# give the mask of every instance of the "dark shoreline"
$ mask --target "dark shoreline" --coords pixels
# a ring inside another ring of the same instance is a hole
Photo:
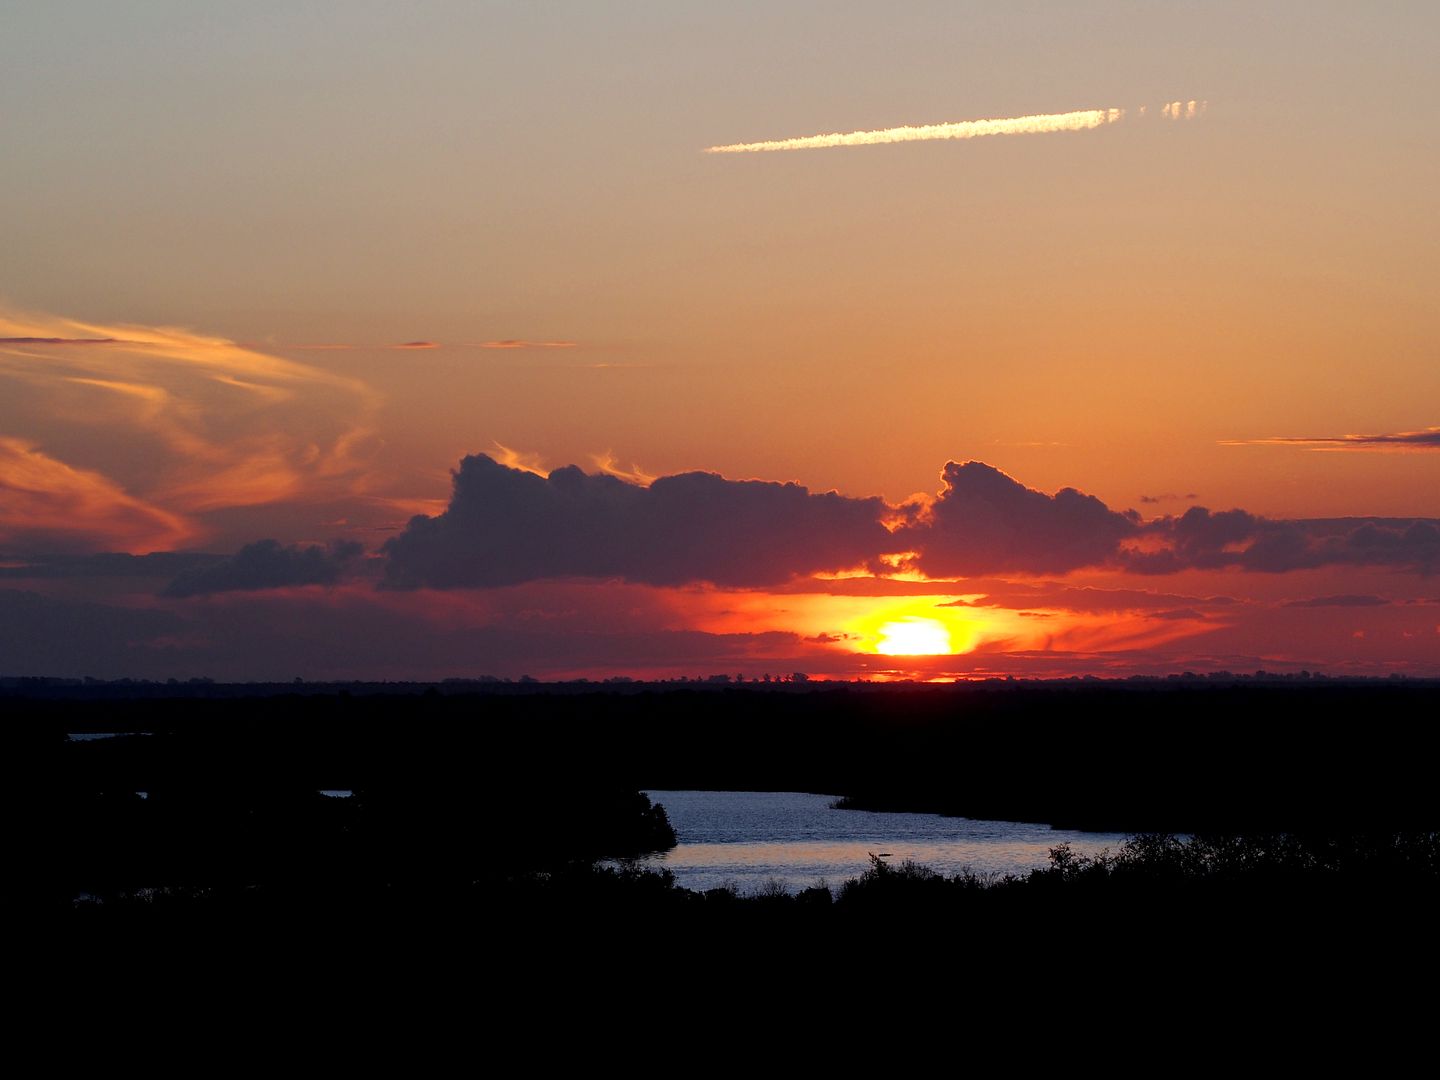
[[[749,928],[846,934],[892,916],[942,926],[963,912],[1018,931],[1036,921],[1079,920],[1110,928],[1203,919],[1252,928],[1290,919],[1326,926],[1421,920],[1440,891],[1440,823],[1431,717],[1440,716],[1440,686],[1402,681],[1316,684],[1285,680],[1225,683],[1004,683],[938,687],[660,688],[388,692],[306,687],[303,693],[208,687],[198,694],[87,686],[81,696],[5,694],[0,788],[12,843],[0,904],[34,915],[48,913],[100,932],[136,921],[159,933],[266,926],[278,941],[323,925],[391,939],[421,926],[511,925],[522,935],[562,933],[579,948],[589,934],[704,934]],[[696,896],[655,875],[616,876],[594,866],[596,858],[664,848],[675,839],[639,791],[696,788],[840,792],[852,804],[1141,834],[1196,834],[1197,846],[1180,848],[1159,839],[1122,863],[1065,863],[1033,878],[989,888],[898,868],[852,888],[850,899]],[[149,733],[71,742],[69,732]],[[327,799],[321,789],[354,790],[355,799]]]
[[[1212,680],[1001,682],[941,686],[824,684],[703,688],[672,684],[435,686],[398,692],[388,685],[283,687],[93,683],[0,691],[12,784],[135,791],[194,784],[359,790],[405,777],[478,790],[605,783],[628,789],[786,790],[837,793],[859,808],[918,811],[1102,831],[1173,832],[1440,827],[1432,732],[1440,715],[1440,682],[1253,679],[1227,682]],[[67,733],[151,732],[147,738],[66,742]]]

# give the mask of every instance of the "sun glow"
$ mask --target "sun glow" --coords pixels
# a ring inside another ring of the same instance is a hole
[[[980,644],[984,626],[992,622],[991,613],[981,620],[971,608],[954,606],[954,596],[934,595],[905,597],[844,598],[851,604],[862,603],[870,609],[842,624],[856,652],[894,656],[936,656],[970,653]]]
[[[955,652],[950,630],[939,620],[914,616],[906,616],[899,620],[883,623],[878,627],[879,641],[875,648],[876,653],[886,655],[914,656],[923,655],[947,655]]]

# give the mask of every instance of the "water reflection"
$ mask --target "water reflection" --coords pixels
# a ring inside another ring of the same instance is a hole
[[[774,880],[795,891],[823,881],[833,888],[868,868],[870,853],[885,853],[893,864],[912,859],[948,876],[967,868],[981,875],[1023,874],[1046,863],[1049,849],[1067,841],[1077,853],[1094,854],[1104,849],[1118,849],[1126,835],[1055,830],[1044,825],[951,818],[925,814],[880,813],[830,809],[836,796],[781,792],[648,791],[649,798],[664,805],[681,842],[675,849],[639,861],[641,865],[669,868],[682,887],[699,890],[731,885],[749,893]]]

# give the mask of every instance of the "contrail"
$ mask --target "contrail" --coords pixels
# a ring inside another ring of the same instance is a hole
[[[1103,108],[1055,114],[1042,114],[1013,118],[972,120],[921,126],[904,126],[879,130],[824,134],[780,140],[706,147],[705,153],[741,153],[871,145],[917,141],[968,139],[993,135],[1030,134],[1088,130],[1118,122],[1126,116],[1126,109]],[[1204,110],[1205,102],[1172,102],[1162,106],[1161,115],[1167,119],[1191,119]],[[1143,116],[1146,110],[1143,106],[1138,113]]]

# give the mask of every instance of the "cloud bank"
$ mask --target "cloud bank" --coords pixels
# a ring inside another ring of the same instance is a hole
[[[467,456],[454,474],[450,506],[439,517],[415,516],[404,533],[385,544],[387,585],[402,587],[493,586],[551,577],[597,577],[666,585],[700,581],[732,586],[779,584],[794,576],[859,566],[887,545],[889,535],[880,520],[887,508],[879,498],[853,499],[835,493],[813,494],[799,484],[728,480],[715,474],[697,472],[661,477],[644,487],[607,474],[589,475],[571,465],[542,476],[503,465],[485,454]]]
[[[505,464],[481,453],[464,459],[455,474],[450,505],[440,516],[417,516],[386,547],[386,584],[393,587],[482,587],[562,577],[607,578],[661,585],[701,582],[738,587],[779,586],[796,577],[866,568],[877,576],[904,570],[940,580],[995,575],[1060,575],[1095,567],[1151,576],[1194,570],[1235,570],[1276,573],[1332,566],[1366,566],[1429,573],[1440,567],[1440,523],[1417,519],[1270,520],[1237,509],[1217,512],[1196,506],[1179,515],[1146,520],[1133,510],[1118,511],[1072,487],[1047,495],[982,462],[946,463],[943,488],[929,505],[893,507],[878,499],[812,493],[798,484],[732,480],[699,471],[653,479],[613,469],[592,476],[572,465],[545,474],[532,462],[507,453]]]
[[[138,555],[119,552],[74,555],[50,554],[17,561],[11,565],[0,566],[0,579],[62,580],[67,579],[172,579],[183,573],[224,562],[226,556],[204,553],[168,551]]]
[[[1440,567],[1440,522],[1422,519],[1347,518],[1343,519],[1278,520],[1263,518],[1238,509],[1213,513],[1204,507],[1193,507],[1183,515],[1150,521],[1137,531],[1137,545],[1117,552],[1113,565],[1128,571],[1145,574],[1164,574],[1190,569],[1231,569],[1275,573],[1335,566],[1373,566],[1430,574]]]
[[[947,462],[942,473],[944,489],[920,519],[899,529],[893,538],[901,550],[917,552],[916,566],[930,577],[966,577],[996,573],[1053,574],[1106,563],[1114,558],[1121,541],[1136,534],[1138,517],[1112,511],[1097,498],[1066,487],[1052,496],[1026,487],[991,465],[976,461],[961,463]]]
[[[199,566],[183,571],[165,588],[163,595],[178,598],[232,591],[255,591],[288,587],[336,584],[346,569],[362,554],[363,546],[353,542],[336,542],[327,547],[318,546],[282,545],[277,540],[267,539],[247,545],[234,555],[216,564]]]

